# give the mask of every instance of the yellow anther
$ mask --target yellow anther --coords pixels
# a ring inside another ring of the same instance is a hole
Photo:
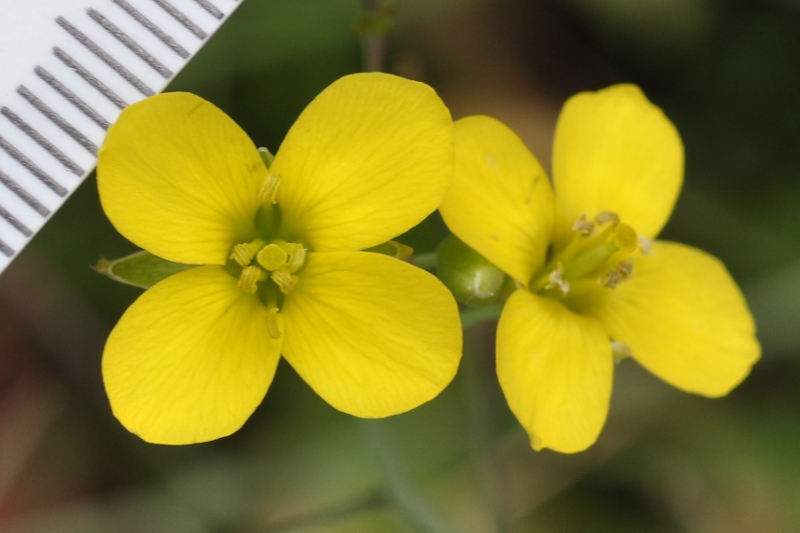
[[[253,258],[260,249],[266,245],[265,241],[261,239],[257,239],[249,243],[244,243],[234,246],[233,250],[230,256],[230,258],[237,262],[240,266],[245,267],[250,264]]]
[[[253,265],[244,267],[240,276],[238,286],[245,292],[249,294],[255,293],[257,289],[257,283],[266,279],[267,275],[265,271],[258,267]]]
[[[557,287],[561,290],[562,296],[566,296],[570,290],[570,285],[569,281],[565,280],[563,276],[564,274],[564,267],[560,262],[556,269],[551,272],[548,277],[549,281],[544,287],[546,289],[550,289]]]
[[[639,244],[638,237],[635,230],[631,226],[621,223],[617,225],[614,234],[614,241],[617,247],[629,253],[635,252]]]
[[[633,264],[629,261],[623,261],[613,269],[606,273],[605,275],[598,279],[598,283],[604,287],[612,289],[616,288],[617,285],[627,280],[631,277],[633,270]]]
[[[590,236],[594,229],[595,223],[587,219],[584,213],[573,225],[571,229],[574,231],[578,232],[581,236],[586,237]]]
[[[279,310],[277,307],[273,307],[268,310],[268,313],[266,319],[266,323],[268,331],[270,335],[273,339],[278,339],[281,335],[281,328]]]
[[[264,183],[259,193],[259,200],[263,203],[269,200],[272,204],[276,204],[277,202],[276,198],[278,189],[280,185],[281,178],[278,174],[270,173]]]
[[[278,269],[286,264],[289,257],[286,251],[280,246],[274,243],[273,243],[266,246],[257,254],[256,259],[259,264],[269,271],[273,271]]]
[[[599,213],[595,217],[595,222],[599,225],[603,225],[609,222],[613,224],[617,224],[620,222],[620,218],[618,214],[614,212],[610,211],[604,211]]]
[[[271,273],[270,278],[272,281],[276,283],[283,294],[289,294],[295,286],[299,280],[299,278],[291,273],[286,267],[283,267]]]
[[[289,256],[287,264],[287,267],[290,273],[298,272],[305,264],[307,259],[307,250],[301,243],[287,243],[286,247],[289,249]]]

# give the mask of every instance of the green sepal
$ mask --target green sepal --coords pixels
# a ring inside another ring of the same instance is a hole
[[[436,275],[449,289],[459,303],[471,306],[482,306],[497,302],[504,294],[504,287],[507,281],[506,274],[455,236],[451,235],[442,240],[437,249],[438,259]]]
[[[151,287],[160,281],[172,275],[195,266],[168,261],[143,250],[115,260],[100,259],[92,268],[97,272],[107,276],[114,281],[146,289]]]
[[[405,260],[412,256],[414,252],[413,248],[397,241],[391,240],[379,245],[363,250],[363,251],[377,253],[394,257],[398,259]]]

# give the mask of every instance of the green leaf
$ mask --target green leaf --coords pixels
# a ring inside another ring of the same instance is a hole
[[[125,284],[147,289],[169,276],[188,269],[194,266],[172,262],[156,256],[143,250],[121,258],[110,260],[102,259],[92,267],[96,272],[103,274],[115,281]]]

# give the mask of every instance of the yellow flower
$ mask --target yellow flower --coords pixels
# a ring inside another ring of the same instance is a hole
[[[630,355],[658,377],[683,390],[713,397],[724,395],[744,379],[760,355],[753,319],[734,281],[719,260],[686,245],[652,240],[668,220],[681,186],[684,160],[682,142],[672,123],[633,85],[619,85],[594,93],[580,93],[567,101],[558,119],[553,148],[553,187],[539,163],[510,129],[490,117],[469,117],[456,122],[456,173],[453,186],[440,209],[450,230],[519,283],[504,307],[497,330],[497,375],[510,407],[529,435],[533,448],[572,452],[583,450],[596,440],[605,422],[611,393],[614,359]]]
[[[281,354],[319,395],[337,409],[361,417],[383,417],[407,411],[435,397],[453,378],[461,356],[461,332],[457,307],[450,293],[432,275],[390,256],[358,251],[389,240],[416,224],[438,207],[451,183],[453,170],[453,135],[450,114],[431,87],[382,73],[347,76],[332,84],[311,102],[289,131],[269,170],[249,137],[223,112],[194,94],[164,93],[128,107],[109,131],[99,156],[98,185],[103,208],[116,228],[135,244],[165,259],[198,266],[169,277],[145,292],[124,314],[106,342],[102,366],[104,382],[114,414],[126,428],[150,442],[172,444],[202,442],[228,435],[240,428],[266,395]]]

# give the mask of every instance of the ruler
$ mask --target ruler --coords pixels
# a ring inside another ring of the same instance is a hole
[[[162,91],[240,4],[240,0],[0,0],[0,274],[94,168],[105,133],[126,106]]]

